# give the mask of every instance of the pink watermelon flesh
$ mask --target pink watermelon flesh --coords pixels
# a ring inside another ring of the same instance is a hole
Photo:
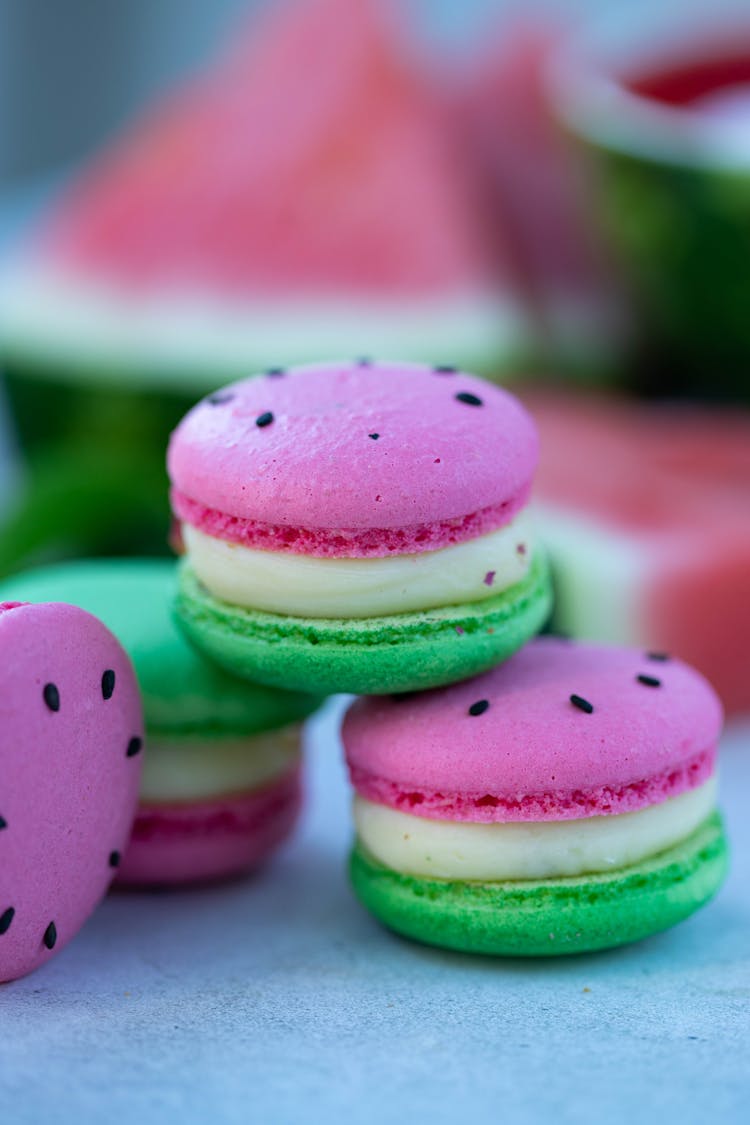
[[[213,69],[178,92],[134,127],[84,173],[62,202],[42,242],[42,253],[75,269],[139,286],[203,287],[245,295],[317,291],[434,294],[487,290],[503,271],[492,259],[475,214],[475,187],[434,89],[400,47],[401,41],[377,0],[317,0],[304,4],[289,0],[248,29],[247,35]]]
[[[473,65],[459,97],[458,118],[462,122],[468,160],[474,162],[485,186],[489,235],[497,223],[504,243],[509,237],[516,266],[530,297],[543,313],[545,303],[561,292],[578,297],[595,297],[607,280],[602,250],[592,225],[590,191],[579,155],[571,147],[554,118],[546,86],[546,71],[550,58],[567,31],[562,24],[538,15],[534,17],[518,17],[502,26],[477,64]]]
[[[0,605],[0,794],[0,981],[15,979],[43,964],[73,937],[107,890],[127,844],[138,798],[143,730],[140,699],[132,666],[122,647],[97,619],[70,605],[4,603]]]
[[[540,429],[541,459],[536,488],[537,498],[574,518],[583,516],[600,528],[603,537],[612,529],[646,551],[649,564],[638,594],[637,616],[643,645],[673,652],[698,667],[717,688],[728,711],[750,711],[750,421],[744,414],[686,408],[636,406],[613,400],[608,403],[580,396],[526,395],[526,400]],[[606,555],[599,564],[587,558],[587,565],[606,567]]]

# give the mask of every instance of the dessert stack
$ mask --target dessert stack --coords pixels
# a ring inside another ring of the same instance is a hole
[[[197,648],[236,675],[285,688],[365,693],[344,721],[343,737],[355,798],[356,841],[350,869],[356,894],[384,923],[407,936],[469,952],[540,955],[589,951],[643,938],[686,917],[712,896],[726,873],[726,841],[716,805],[715,758],[723,711],[714,691],[697,672],[664,653],[578,644],[556,638],[534,638],[550,612],[548,572],[526,509],[539,450],[533,419],[510,393],[454,368],[358,360],[274,370],[229,386],[199,403],[175,430],[168,453],[173,505],[185,551],[176,605],[178,621]]]

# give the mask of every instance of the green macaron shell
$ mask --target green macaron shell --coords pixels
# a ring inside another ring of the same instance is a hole
[[[721,816],[715,812],[684,841],[638,864],[606,874],[535,881],[489,883],[435,879],[405,875],[382,866],[357,843],[351,857],[350,872],[355,892],[363,904],[384,924],[401,934],[426,943],[466,952],[514,956],[544,956],[595,951],[636,941],[673,926],[701,907],[717,892],[727,872],[728,852]]]
[[[119,560],[96,560],[61,564],[19,574],[0,583],[0,599],[36,602],[59,601],[75,604],[99,617],[119,639],[133,660],[142,694],[148,731],[163,734],[251,735],[303,720],[319,706],[321,697],[304,692],[286,691],[239,679],[208,662],[186,642],[174,623],[171,610],[177,578],[177,564],[167,559],[127,559]]]
[[[176,606],[177,617],[185,633],[202,652],[235,674],[272,685],[286,685],[323,693],[343,692],[377,694],[428,689],[472,676],[508,658],[540,629],[551,610],[551,592],[547,564],[539,554],[523,581],[486,600],[419,612],[360,619],[308,619],[239,608],[213,598],[196,577],[189,564],[183,564]]]

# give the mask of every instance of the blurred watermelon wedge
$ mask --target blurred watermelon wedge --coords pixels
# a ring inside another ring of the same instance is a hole
[[[569,20],[538,9],[533,13],[519,9],[506,15],[495,31],[487,34],[483,48],[456,83],[454,101],[459,137],[483,187],[488,241],[496,240],[495,226],[514,263],[521,288],[548,356],[554,361],[596,369],[600,363],[608,364],[624,333],[614,273],[603,246],[596,217],[596,195],[583,154],[562,131],[556,119],[550,93],[549,70],[559,46],[573,30]]]
[[[494,233],[491,246],[479,214],[479,188],[471,162],[465,161],[451,115],[427,71],[409,54],[407,37],[390,7],[375,0],[285,0],[245,27],[218,62],[151,110],[79,175],[0,278],[0,350],[14,364],[80,377],[199,390],[263,367],[359,353],[453,363],[495,372],[510,364],[529,344],[529,326]]]

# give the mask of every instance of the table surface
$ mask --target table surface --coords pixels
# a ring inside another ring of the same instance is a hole
[[[475,958],[418,946],[387,933],[358,906],[346,885],[345,860],[350,838],[347,792],[337,735],[342,700],[332,700],[310,726],[307,745],[309,799],[299,834],[266,870],[251,879],[192,891],[111,895],[72,944],[32,977],[0,987],[0,1102],[14,1123],[101,1121],[108,1107],[118,1122],[256,1122],[268,1125],[309,1121],[355,1125],[410,1120],[453,1125],[464,1116],[480,1122],[628,1122],[745,1122],[750,1088],[750,826],[743,803],[750,788],[750,725],[731,730],[723,747],[722,790],[734,847],[732,876],[713,904],[682,925],[636,946],[597,955],[534,961]]]

